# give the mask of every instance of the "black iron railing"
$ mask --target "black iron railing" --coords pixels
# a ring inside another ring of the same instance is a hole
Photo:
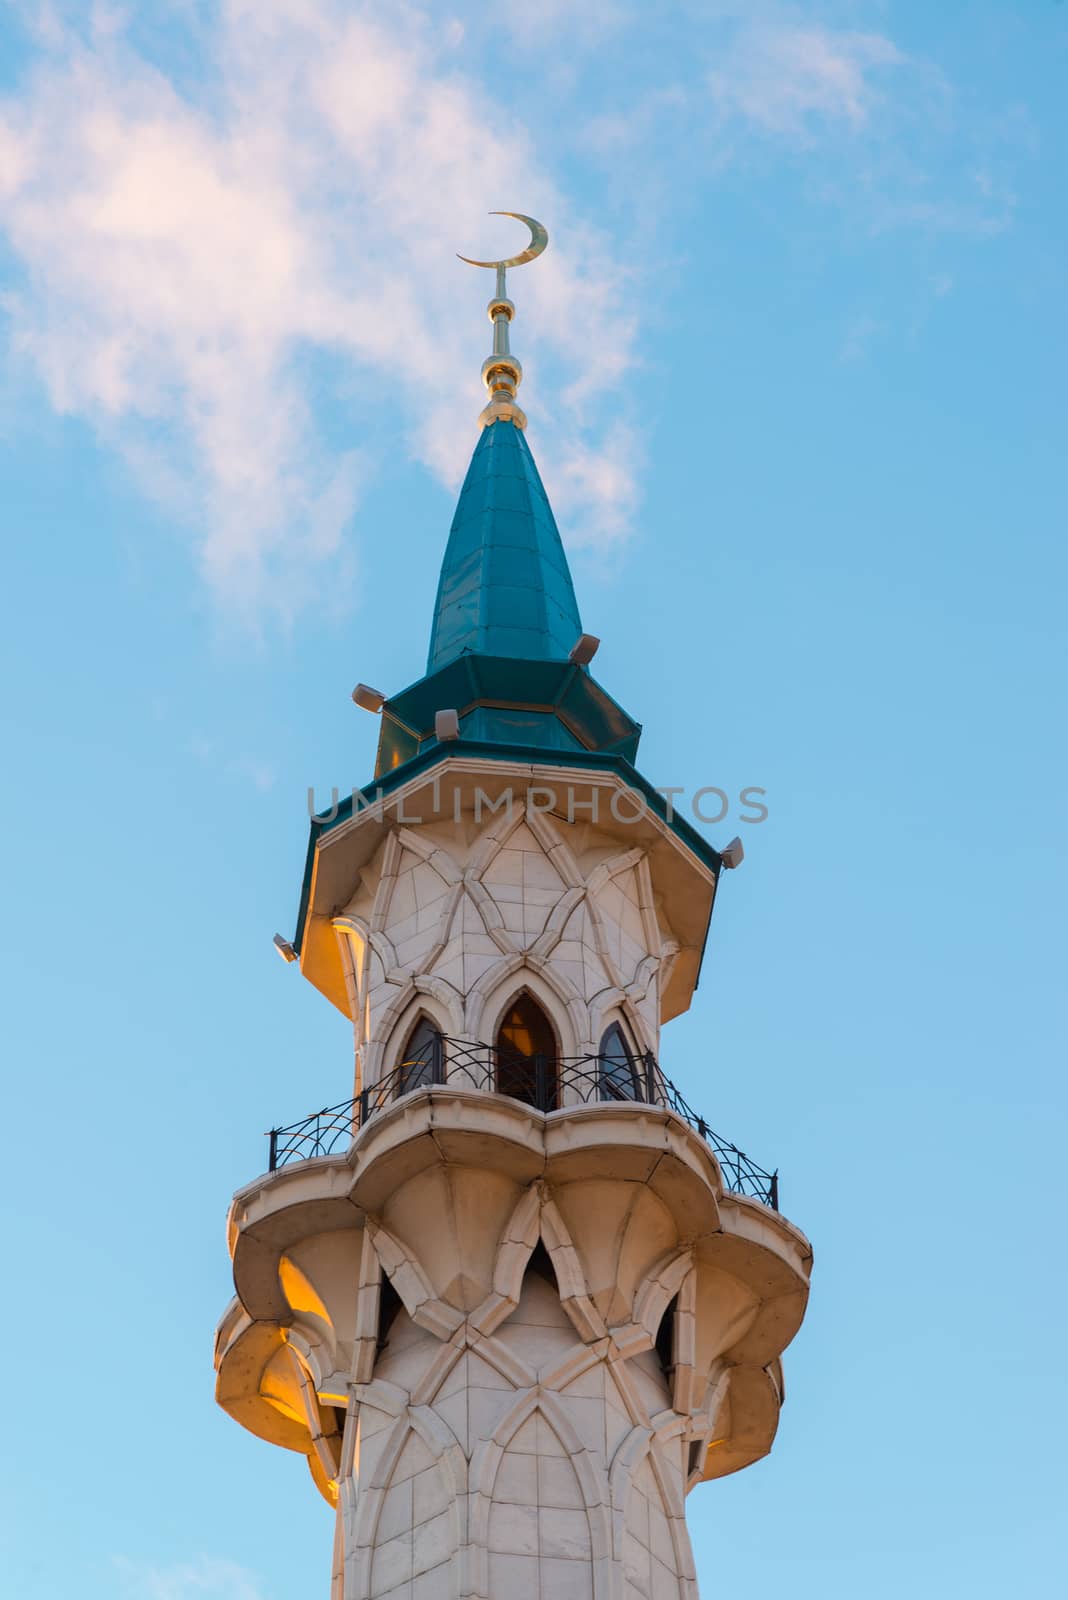
[[[711,1146],[728,1188],[778,1210],[778,1174],[761,1168],[737,1147],[714,1132],[666,1078],[651,1053],[638,1057],[591,1055],[565,1058],[512,1056],[489,1045],[437,1036],[433,1045],[413,1060],[400,1063],[383,1080],[363,1090],[358,1096],[269,1132],[269,1170],[273,1171],[291,1162],[345,1151],[358,1131],[381,1109],[408,1093],[439,1084],[507,1095],[546,1113],[577,1104],[612,1102],[657,1106],[677,1113]]]

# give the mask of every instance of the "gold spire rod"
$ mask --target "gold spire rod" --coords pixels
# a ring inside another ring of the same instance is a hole
[[[513,217],[525,223],[530,230],[531,240],[527,248],[515,256],[497,261],[482,261],[459,256],[467,264],[496,270],[496,291],[487,308],[489,318],[493,325],[493,354],[483,363],[482,378],[490,396],[489,402],[480,414],[479,421],[484,428],[499,420],[508,420],[520,428],[525,428],[527,419],[516,400],[516,392],[522,380],[522,367],[510,351],[509,326],[515,314],[515,306],[507,296],[506,270],[532,260],[543,252],[548,242],[547,230],[536,220],[522,214],[501,211],[489,214]]]

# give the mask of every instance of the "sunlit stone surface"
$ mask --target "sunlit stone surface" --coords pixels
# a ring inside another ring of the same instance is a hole
[[[563,1106],[547,1115],[515,1099],[448,1078],[445,1082],[388,1099],[343,1153],[288,1165],[239,1191],[228,1223],[237,1294],[217,1333],[219,1402],[255,1434],[307,1456],[314,1480],[337,1514],[333,1600],[444,1600],[455,1595],[511,1600],[668,1600],[696,1593],[683,1499],[697,1483],[746,1467],[771,1448],[782,1399],[781,1353],[803,1318],[811,1253],[803,1236],[772,1209],[727,1191],[709,1147],[680,1117],[654,1106],[563,1092]],[[602,772],[537,770],[587,803],[572,822],[522,805],[535,769],[451,759],[436,769],[446,799],[430,814],[425,777],[403,791],[406,825],[391,806],[358,817],[323,844],[312,902],[316,960],[336,962],[354,1028],[357,1091],[390,1081],[421,1017],[451,1039],[490,1042],[519,995],[531,995],[549,1021],[560,1058],[596,1056],[607,1029],[618,1023],[636,1054],[660,1054],[660,1022],[689,1004],[715,882],[710,868],[655,816],[632,825],[613,819],[607,803],[619,780]],[[516,786],[513,813],[476,811],[479,785],[497,800],[506,782]],[[294,1109],[330,1071],[304,1062]],[[704,1097],[714,1105],[715,1076],[706,1064]]]

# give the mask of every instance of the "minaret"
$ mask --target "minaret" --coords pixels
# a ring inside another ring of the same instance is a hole
[[[711,848],[635,770],[640,728],[589,672],[597,641],[583,632],[561,539],[523,431],[504,270],[541,252],[545,230],[527,218],[533,241],[521,257],[495,264],[494,350],[483,371],[490,398],[445,551],[425,676],[391,698],[359,685],[353,698],[382,718],[375,781],[313,821],[296,937],[279,947],[353,1024],[355,1084],[342,1103],[271,1133],[268,1171],[235,1195],[227,1222],[236,1294],[217,1331],[218,1401],[252,1433],[306,1456],[316,1486],[337,1515],[331,1600],[697,1600],[683,1500],[699,1483],[745,1468],[771,1449],[783,1396],[781,1357],[806,1308],[811,1247],[779,1210],[778,1180],[714,1133],[672,1085],[659,1027],[690,1005],[721,872],[737,858]],[[715,1078],[705,1061],[689,1075],[714,1099]]]

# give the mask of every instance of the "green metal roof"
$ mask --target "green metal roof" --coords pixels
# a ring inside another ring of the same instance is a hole
[[[634,761],[641,729],[584,668],[566,661],[535,661],[468,653],[384,701],[375,777],[391,772],[436,741],[434,732],[435,712],[450,707],[459,713],[461,739],[490,743],[539,745],[547,749],[614,751]]]
[[[557,526],[525,436],[513,423],[502,419],[483,429],[460,494],[441,571],[427,666],[430,675],[467,652],[529,660],[566,660],[582,629],[571,577]]]

